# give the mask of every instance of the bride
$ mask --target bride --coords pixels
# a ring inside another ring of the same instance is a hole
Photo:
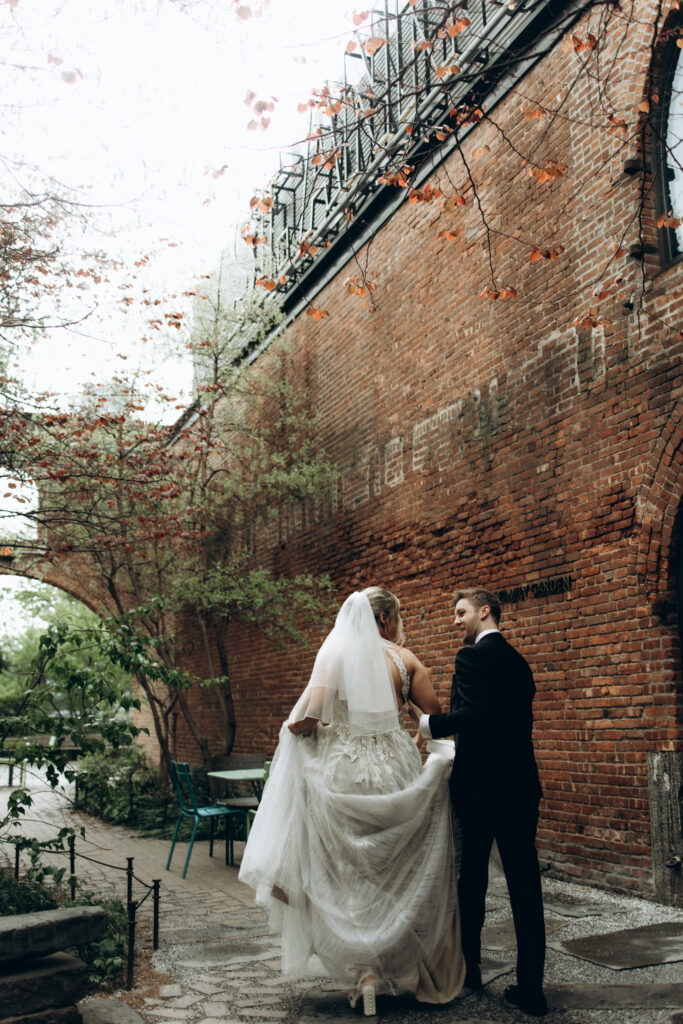
[[[284,974],[323,974],[349,987],[352,1007],[362,995],[365,1015],[375,1014],[375,992],[411,992],[423,1003],[449,1003],[462,989],[465,970],[460,945],[448,778],[453,757],[452,741],[432,741],[424,768],[418,749],[402,724],[408,698],[428,713],[438,712],[439,705],[424,665],[404,646],[398,598],[381,587],[354,593],[341,606],[334,627],[319,650],[308,685],[283,726],[267,784],[246,845],[239,878],[255,890],[257,901],[269,910],[271,928],[281,934]]]

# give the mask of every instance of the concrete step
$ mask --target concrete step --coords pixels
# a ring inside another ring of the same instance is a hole
[[[80,1014],[75,1006],[70,1006],[59,1008],[53,1008],[18,1017],[4,1018],[0,1018],[0,1024],[82,1024],[82,1019]]]
[[[0,973],[3,963],[31,956],[43,956],[93,942],[102,936],[106,930],[108,919],[106,912],[101,907],[72,907],[0,917]]]
[[[0,1006],[4,1015],[8,1017],[25,1015],[43,1010],[74,1005],[81,996],[87,983],[88,970],[86,964],[75,956],[65,953],[55,953],[46,957],[15,962],[9,967],[8,971],[0,976]]]

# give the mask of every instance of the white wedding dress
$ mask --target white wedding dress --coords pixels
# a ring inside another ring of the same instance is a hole
[[[452,741],[432,741],[426,765],[396,711],[395,727],[376,735],[357,735],[347,723],[347,706],[338,694],[324,716],[333,724],[319,724],[311,735],[295,736],[283,725],[263,797],[250,832],[239,875],[255,892],[257,901],[268,909],[271,928],[282,935],[283,972],[296,975],[323,974],[347,986],[354,986],[362,974],[374,974],[378,992],[412,991],[423,1002],[442,1003],[455,998],[463,984],[465,968],[460,948],[455,869],[448,782],[454,751]],[[396,651],[386,648],[401,673],[404,700],[411,686],[406,669]]]

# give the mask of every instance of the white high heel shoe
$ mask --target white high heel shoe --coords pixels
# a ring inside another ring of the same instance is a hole
[[[362,996],[363,1004],[363,1012],[365,1016],[376,1016],[376,994],[375,979],[373,975],[367,975],[358,982],[357,987],[353,989],[348,993],[348,997],[351,1008],[354,1010],[359,1000]]]
[[[363,1012],[365,1016],[375,1016],[376,1014],[375,985],[374,980],[371,982],[366,982],[361,985],[361,993],[363,1000]]]

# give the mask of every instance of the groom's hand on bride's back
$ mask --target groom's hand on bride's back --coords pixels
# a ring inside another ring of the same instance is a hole
[[[415,723],[419,725],[420,719],[423,712],[414,702],[409,699],[406,702],[406,713],[412,718]],[[416,745],[421,748],[423,743],[423,739],[418,728],[413,738]]]
[[[408,699],[406,702],[407,708],[407,712],[413,719],[418,725],[423,712],[412,700]]]

